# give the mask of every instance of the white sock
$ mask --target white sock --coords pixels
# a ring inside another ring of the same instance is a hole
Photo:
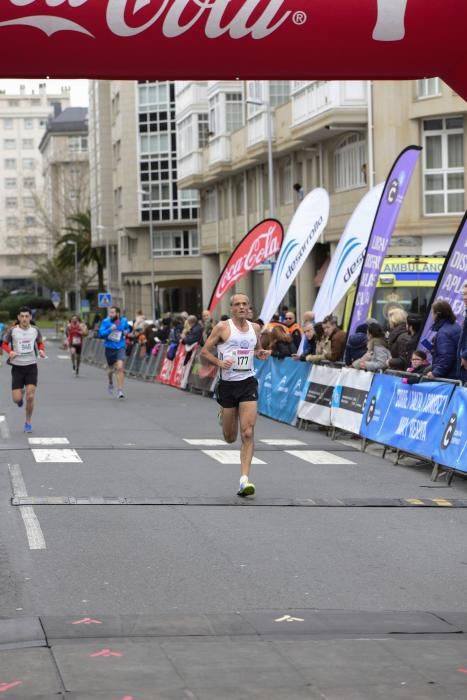
[[[240,477],[240,484],[244,483],[245,481],[248,482],[248,476],[244,475]]]

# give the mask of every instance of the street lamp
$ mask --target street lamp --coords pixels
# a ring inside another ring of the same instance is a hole
[[[78,242],[71,240],[67,240],[64,242],[68,245],[73,245],[75,249],[74,253],[75,269],[75,312],[79,317],[80,311],[80,293],[79,282],[78,259]]]
[[[250,104],[264,107],[267,115],[267,130],[266,134],[268,147],[268,174],[269,196],[269,202],[270,218],[275,218],[275,204],[274,181],[273,159],[272,140],[272,109],[269,100],[263,100],[253,97],[251,97],[246,100],[246,104]]]
[[[155,290],[155,282],[154,259],[154,249],[153,226],[152,207],[151,192],[141,187],[137,192],[141,196],[145,195],[149,197],[149,205],[150,227],[150,262],[151,284],[151,310],[152,320],[155,321],[156,317]]]
[[[106,260],[107,276],[107,280],[108,290],[99,290],[102,291],[106,291],[111,292],[111,276],[110,255],[110,251],[109,238],[105,233],[105,252]],[[106,231],[109,227],[102,225],[96,225],[96,230],[102,231]]]

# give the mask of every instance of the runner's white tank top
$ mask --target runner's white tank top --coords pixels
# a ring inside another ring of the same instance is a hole
[[[251,322],[247,321],[248,325],[248,330],[242,331],[237,328],[231,319],[229,319],[230,336],[226,341],[218,345],[218,351],[220,359],[232,358],[235,361],[230,369],[221,369],[220,375],[222,380],[227,381],[239,381],[244,380],[255,375],[254,367],[253,363],[254,359],[254,353],[257,342],[257,337]]]

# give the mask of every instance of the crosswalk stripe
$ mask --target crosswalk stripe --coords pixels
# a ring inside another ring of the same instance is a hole
[[[216,446],[227,445],[226,441],[219,439],[188,439],[184,438],[183,440],[187,443],[194,446]]]
[[[78,463],[82,463],[82,460],[76,450],[72,449],[31,449],[33,455],[37,463],[72,463],[70,462]]]
[[[33,437],[28,439],[29,445],[48,445],[65,444],[69,444],[69,440],[65,437]]]
[[[308,444],[296,439],[274,439],[268,438],[266,439],[261,439],[260,442],[267,444],[271,446],[300,446]]]
[[[240,458],[240,450],[203,450],[203,453],[222,464],[234,464],[238,465],[241,463]],[[252,464],[263,465],[267,464],[267,463],[253,456]]]
[[[326,451],[303,451],[285,450],[286,453],[313,464],[317,464],[338,465],[342,464],[355,465],[355,462],[335,455]]]

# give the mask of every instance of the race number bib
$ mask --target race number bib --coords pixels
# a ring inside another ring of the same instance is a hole
[[[72,339],[72,344],[73,346],[77,346],[81,345],[81,337],[79,336],[73,336]]]
[[[108,339],[111,341],[115,342],[119,342],[122,336],[122,331],[116,330],[114,330],[109,334]]]
[[[233,366],[230,368],[234,371],[251,371],[253,367],[254,350],[244,349],[238,349],[232,351]]]
[[[32,340],[28,340],[23,339],[19,340],[19,354],[21,355],[25,355],[33,353],[34,349],[34,341]]]

